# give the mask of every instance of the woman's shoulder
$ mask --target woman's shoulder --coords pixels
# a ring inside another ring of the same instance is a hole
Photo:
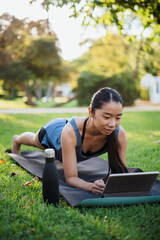
[[[85,121],[86,117],[73,117],[74,121],[76,122],[77,126],[82,125],[83,125],[84,121]]]
[[[81,133],[83,128],[84,120],[87,118],[83,117],[74,117],[70,119],[64,128],[62,132],[63,136],[67,137],[72,138],[75,136],[75,124],[78,129],[81,135]],[[73,123],[74,121],[74,125]]]
[[[81,132],[83,130],[84,122],[86,118],[87,117],[73,117],[71,120],[75,122],[77,129],[78,127],[79,132]],[[71,125],[73,126],[74,125],[70,124]],[[68,122],[70,123],[70,121]]]
[[[127,141],[127,137],[125,129],[120,125],[119,128],[118,140],[121,141]]]
[[[125,129],[120,125],[119,126],[119,132],[124,133],[125,133]]]

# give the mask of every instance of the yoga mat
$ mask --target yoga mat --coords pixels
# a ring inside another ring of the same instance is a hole
[[[59,187],[60,193],[66,200],[70,206],[76,207],[85,206],[89,207],[102,206],[102,207],[109,206],[129,205],[134,204],[145,203],[160,202],[160,181],[156,180],[149,195],[145,196],[141,196],[137,195],[131,197],[129,193],[127,196],[122,196],[120,195],[115,197],[113,196],[101,198],[100,195],[93,194],[90,192],[80,189],[74,188],[67,184],[65,180],[64,174],[63,167],[62,163],[56,159],[56,165],[58,170],[59,176]],[[7,154],[13,159],[21,166],[29,172],[34,175],[42,179],[43,168],[45,163],[44,152],[42,151],[24,151],[19,155],[11,153]],[[101,179],[105,177],[108,171],[108,162],[98,157],[94,157],[82,162],[77,163],[78,172],[78,176],[86,181],[92,182],[98,179]],[[138,172],[143,170],[137,168],[128,168],[128,172]]]

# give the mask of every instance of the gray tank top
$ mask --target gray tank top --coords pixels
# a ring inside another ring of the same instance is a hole
[[[84,126],[82,138],[79,132],[79,130],[73,117],[70,121],[70,123],[72,126],[75,132],[77,139],[77,144],[76,149],[77,159],[78,163],[80,161],[86,160],[92,157],[96,157],[101,155],[105,153],[106,151],[107,153],[107,141],[105,144],[101,149],[91,154],[84,154],[82,150],[83,138],[84,138],[85,130],[85,124]],[[119,130],[119,126],[115,129],[116,135],[117,136],[118,136]],[[86,123],[88,121],[85,121],[85,122]],[[85,119],[87,120],[89,119]]]

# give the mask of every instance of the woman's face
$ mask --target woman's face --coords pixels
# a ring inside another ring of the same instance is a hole
[[[94,125],[99,132],[104,135],[109,135],[120,125],[123,109],[121,103],[117,103],[112,101],[113,102],[105,103],[103,104],[101,109],[96,109],[94,114],[91,114],[94,121]]]

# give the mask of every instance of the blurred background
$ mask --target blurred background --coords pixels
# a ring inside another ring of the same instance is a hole
[[[124,101],[124,106],[132,106],[138,102],[154,104],[160,104],[160,13],[159,15],[160,4],[160,0],[141,1],[137,0],[133,1],[121,0],[99,1],[89,0],[78,1],[52,0],[6,0],[1,2],[0,13],[0,108],[43,107],[55,107],[66,106],[71,107],[88,106],[92,95],[96,91],[101,87],[109,86],[116,89],[121,95]]]

